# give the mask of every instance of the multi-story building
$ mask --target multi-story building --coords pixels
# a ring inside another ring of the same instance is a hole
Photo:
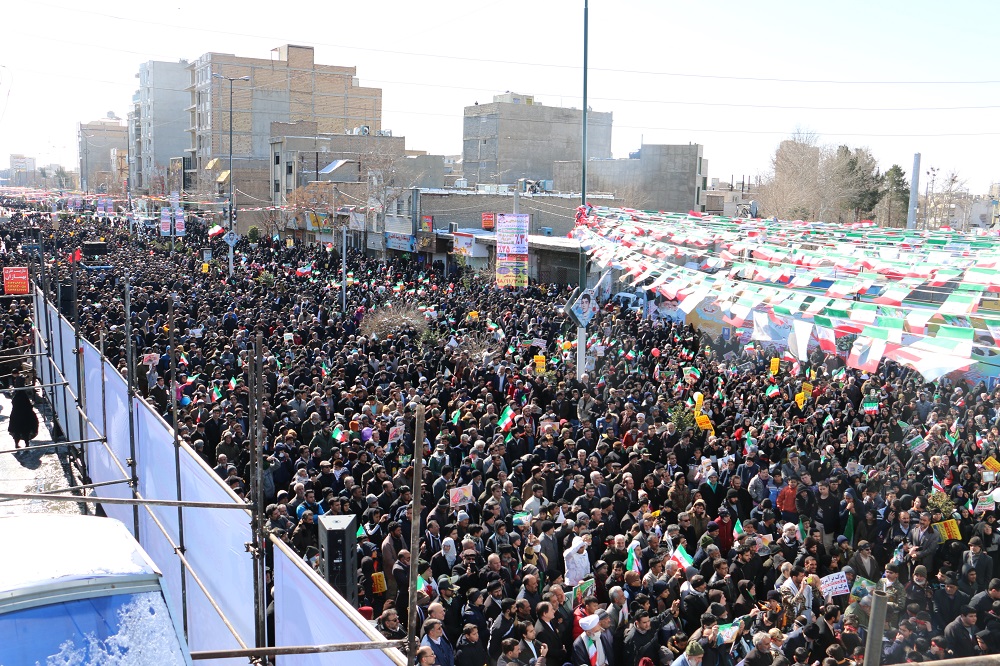
[[[140,86],[133,96],[132,109],[128,115],[129,153],[128,174],[133,193],[163,195],[169,192],[167,178],[170,159],[183,156],[190,143],[187,133],[190,101],[190,79],[189,64],[185,59],[177,62],[151,61],[141,64],[137,76]]]
[[[315,121],[318,133],[343,134],[375,135],[381,131],[382,94],[381,89],[362,87],[356,75],[356,68],[316,64],[313,47],[285,45],[272,51],[272,58],[251,58],[219,53],[206,53],[189,65],[189,143],[186,150],[191,159],[188,168],[193,187],[205,195],[227,195],[231,176],[237,206],[272,199],[273,187],[269,160],[271,156],[271,122]],[[229,173],[230,146],[232,148],[233,174]],[[239,228],[245,228],[250,222],[241,218]]]
[[[472,186],[480,183],[511,184],[522,178],[541,181],[554,179],[554,162],[580,159],[582,152],[582,109],[545,106],[536,102],[532,96],[509,93],[494,96],[492,103],[467,106],[464,110],[463,141],[463,177]],[[590,158],[606,159],[611,157],[612,113],[588,111],[588,154]]]
[[[11,154],[9,163],[10,165],[10,174],[8,184],[21,187],[30,186],[35,186],[36,177],[36,159],[22,154]]]
[[[604,160],[596,159],[588,160],[587,191],[611,193],[626,206],[639,209],[677,212],[702,211],[705,203],[703,193],[707,185],[707,161],[703,157],[703,147],[699,144],[675,145],[644,145],[627,159]],[[581,160],[560,162],[555,165],[554,189],[562,192],[580,188],[581,180]]]
[[[275,220],[279,230],[294,232],[295,237],[310,239],[308,232],[313,231],[310,221],[323,216],[323,209],[347,207],[366,210],[364,217],[352,216],[353,231],[383,233],[382,217],[376,211],[400,206],[405,194],[415,187],[443,187],[446,169],[443,156],[405,150],[405,137],[391,135],[388,130],[374,133],[326,134],[317,132],[318,122],[301,121],[294,123],[272,122],[270,159],[272,184],[271,200],[275,209],[288,209],[284,216]],[[309,202],[303,198],[316,200],[318,213],[308,213]],[[363,233],[355,234],[356,247],[361,247]],[[376,243],[369,243],[370,249],[383,249]],[[306,194],[295,195],[296,190],[308,190]]]
[[[125,183],[119,182],[118,165],[115,161],[117,154],[126,152],[128,141],[128,129],[121,119],[109,112],[108,117],[88,123],[80,123],[78,128],[79,140],[78,150],[81,180],[81,188],[87,193],[121,193]]]

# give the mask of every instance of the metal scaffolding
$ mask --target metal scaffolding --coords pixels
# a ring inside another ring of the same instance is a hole
[[[129,457],[123,465],[107,440],[107,407],[104,336],[101,331],[98,351],[101,360],[100,427],[87,415],[86,370],[74,299],[72,323],[75,380],[70,380],[54,357],[54,351],[64,349],[63,325],[58,326],[58,340],[54,339],[44,263],[41,259],[39,284],[31,280],[35,297],[25,297],[31,302],[36,323],[41,317],[45,320],[44,333],[35,326],[35,352],[11,357],[33,359],[38,382],[15,389],[36,392],[42,389],[44,398],[52,408],[53,428],[58,431],[59,413],[76,412],[80,435],[78,439],[37,445],[24,449],[2,449],[0,454],[21,454],[30,449],[66,449],[77,453],[76,458],[84,483],[41,492],[25,493],[0,492],[0,501],[37,500],[78,503],[84,505],[127,505],[133,507],[133,533],[139,542],[139,513],[144,509],[180,562],[182,580],[181,601],[184,633],[187,638],[187,578],[195,583],[240,647],[235,650],[192,651],[192,658],[199,660],[246,657],[251,664],[263,664],[269,657],[298,654],[312,654],[358,650],[383,650],[399,666],[406,664],[395,649],[404,646],[407,641],[387,641],[369,625],[360,628],[371,639],[365,642],[274,647],[267,631],[265,545],[281,550],[323,593],[337,609],[347,614],[357,611],[320,583],[326,583],[280,541],[266,534],[263,501],[260,490],[263,484],[263,411],[258,408],[263,396],[263,338],[259,333],[254,345],[250,376],[251,400],[251,438],[254,454],[251,459],[253,503],[244,503],[226,486],[233,501],[228,503],[184,500],[182,494],[180,454],[182,448],[197,457],[179,437],[176,429],[165,423],[174,432],[175,500],[144,498],[137,473],[135,409],[141,399],[135,392],[135,352],[130,324],[127,328],[127,394],[129,401]],[[252,646],[240,634],[204,583],[202,577],[185,555],[184,508],[191,509],[233,509],[248,512],[253,542],[246,544],[247,551],[254,559],[253,571],[255,634]],[[94,444],[102,445],[122,478],[93,483],[87,474],[87,448]],[[173,423],[177,423],[176,365],[173,302],[169,305],[171,368],[171,412]],[[176,507],[178,512],[178,539],[174,540],[152,507]],[[127,483],[131,491],[132,498],[102,497],[85,494],[88,490]],[[126,320],[130,322],[130,287],[127,274],[125,280]],[[76,404],[59,406],[62,391]],[[75,266],[71,277],[76,290]]]

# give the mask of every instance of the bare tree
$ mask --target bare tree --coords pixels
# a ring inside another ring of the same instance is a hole
[[[417,337],[423,334],[427,330],[428,326],[424,313],[419,310],[417,305],[400,300],[393,302],[391,306],[387,305],[370,310],[364,315],[358,332],[367,337],[375,336],[382,338],[405,331]]]

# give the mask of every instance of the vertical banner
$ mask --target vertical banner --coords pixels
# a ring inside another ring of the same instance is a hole
[[[184,210],[174,210],[174,231],[175,235],[181,237],[186,235],[186,224]]]
[[[29,293],[29,271],[28,267],[3,267],[3,284],[4,294],[9,295],[25,295]]]
[[[498,214],[496,221],[496,282],[498,286],[524,287],[528,286],[528,233],[530,216],[526,214]]]
[[[160,224],[160,232],[161,236],[170,236],[171,234],[172,216],[170,208],[166,207],[161,209]]]

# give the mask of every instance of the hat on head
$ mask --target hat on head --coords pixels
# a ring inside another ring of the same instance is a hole
[[[843,535],[838,535],[837,540],[838,544],[846,543],[849,541],[847,537]]]
[[[913,576],[920,576],[926,578],[927,574],[927,570],[925,565],[917,565],[913,571]]]
[[[687,646],[684,653],[688,656],[704,656],[704,650],[698,641],[690,641]]]
[[[719,525],[714,521],[710,521],[707,525],[707,526],[706,530],[710,532],[719,530]]]
[[[469,514],[466,511],[462,510],[464,511],[459,511],[457,515],[457,521],[460,522],[464,520],[469,520],[470,518]]]
[[[780,602],[782,601],[782,596],[780,591],[776,590],[771,590],[767,592],[766,600],[769,601],[773,600]]]
[[[865,540],[862,540],[858,542],[857,546],[858,550],[870,550],[871,546],[869,542]]]
[[[841,568],[842,573],[849,574],[847,573],[853,574],[855,573],[852,567],[848,566],[845,566]]]
[[[584,617],[580,621],[580,626],[582,630],[586,631],[590,631],[597,627],[600,620],[597,614],[593,614]]]

